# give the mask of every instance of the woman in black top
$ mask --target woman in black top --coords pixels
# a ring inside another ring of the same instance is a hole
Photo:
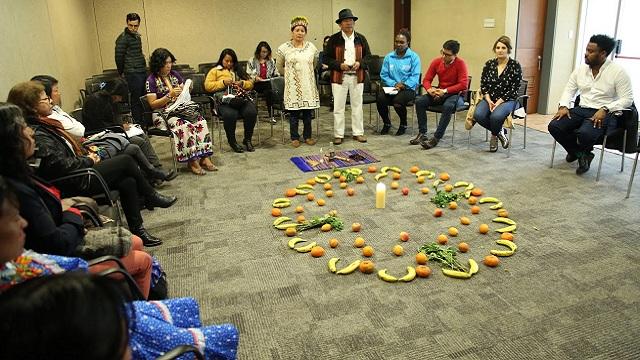
[[[510,38],[502,35],[494,44],[493,48],[496,58],[488,60],[484,66],[481,79],[481,91],[483,95],[483,100],[477,104],[474,114],[475,120],[482,126],[491,131],[490,152],[496,152],[498,139],[505,150],[509,145],[508,140],[502,131],[504,122],[517,105],[518,92],[522,78],[522,70],[520,64],[515,60],[509,57],[512,48]]]

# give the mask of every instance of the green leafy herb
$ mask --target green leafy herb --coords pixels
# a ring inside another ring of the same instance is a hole
[[[316,216],[311,219],[303,222],[297,227],[297,231],[303,231],[314,228],[319,227],[325,224],[331,224],[332,228],[336,230],[336,231],[340,231],[344,228],[344,224],[342,220],[337,217],[328,214],[321,217]]]
[[[428,256],[429,260],[434,260],[439,262],[443,265],[449,268],[465,272],[468,272],[468,269],[458,261],[455,257],[457,253],[456,249],[452,247],[445,248],[440,246],[437,243],[433,242],[431,243],[425,244],[417,250],[424,253]]]
[[[459,193],[447,192],[440,190],[439,189],[433,197],[432,197],[430,201],[440,208],[446,208],[451,201],[456,201],[465,195],[463,193]]]

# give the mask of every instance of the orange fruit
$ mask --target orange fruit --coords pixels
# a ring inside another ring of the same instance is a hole
[[[325,249],[320,246],[315,246],[311,249],[310,254],[313,257],[322,257],[325,253]]]
[[[468,204],[473,205],[475,205],[476,204],[478,200],[477,197],[474,196],[470,196],[468,199]]]
[[[479,188],[475,188],[471,191],[471,195],[478,197],[478,196],[482,196],[483,194],[483,190]]]
[[[349,185],[345,182],[341,182],[339,186],[341,189],[344,189]]]
[[[458,244],[458,250],[463,253],[465,253],[469,251],[469,245],[467,243],[463,242],[462,242]]]
[[[460,218],[460,223],[463,225],[469,225],[471,221],[470,220],[468,217],[463,217],[465,216],[461,217]]]
[[[449,184],[445,184],[444,189],[446,192],[450,192],[454,189],[453,185]]]
[[[476,205],[475,205],[471,207],[471,213],[474,214],[479,214],[480,212],[480,207]]]
[[[365,180],[364,177],[360,176],[359,175],[356,179],[356,183],[360,184],[364,183]]]
[[[512,233],[506,232],[505,232],[501,234],[500,238],[503,240],[513,241],[514,237]]]
[[[338,239],[334,238],[333,238],[329,240],[329,245],[331,248],[335,248],[337,247],[339,243]]]
[[[354,245],[355,247],[360,248],[364,246],[365,242],[364,238],[360,237],[356,237],[354,241]]]
[[[391,182],[390,187],[393,189],[398,189],[399,185],[400,184],[396,181],[392,181],[394,182]]]
[[[321,227],[321,231],[326,232],[330,231],[332,228],[331,224],[326,223],[328,224],[323,224]]]
[[[421,184],[425,182],[425,178],[424,176],[420,176],[418,177],[417,178],[417,183]]]
[[[487,234],[489,231],[489,226],[486,224],[481,224],[479,227],[479,232],[482,234]]]
[[[402,246],[400,245],[395,245],[393,248],[392,252],[397,256],[402,256],[404,254],[404,250]]]
[[[436,239],[438,243],[438,244],[442,245],[446,245],[448,242],[448,237],[444,234],[439,234]]]
[[[438,208],[437,207],[434,211],[433,216],[436,217],[440,217],[444,214],[443,213],[442,209]]]
[[[309,178],[311,179],[307,179],[306,182],[307,184],[312,185],[312,186],[316,184],[316,182],[314,178]]]
[[[377,172],[377,167],[372,165],[368,167],[368,171],[369,173],[373,173]]]
[[[361,230],[362,226],[360,223],[353,223],[352,226],[352,231],[355,232],[359,232]]]
[[[491,267],[495,267],[499,265],[500,261],[501,260],[497,257],[493,255],[487,255],[483,260],[483,262],[486,266]]]
[[[317,201],[317,205],[320,206],[324,206],[326,203],[324,199],[318,199]]]
[[[353,196],[355,194],[355,190],[352,188],[348,188],[347,191],[346,190],[348,196]]]
[[[332,190],[327,190],[325,193],[326,196],[329,197],[333,197],[334,193]]]
[[[418,265],[420,266],[416,266],[415,270],[418,277],[424,278],[429,277],[431,273],[431,269],[427,266],[423,265]]]
[[[339,181],[342,182],[346,182],[347,179],[346,176],[342,175],[339,177]]]
[[[428,257],[425,253],[419,252],[416,255],[416,263],[422,265],[426,264],[428,261]]]
[[[307,199],[308,201],[312,201],[315,200],[315,195],[313,193],[309,193],[308,195],[307,193]]]
[[[324,185],[323,183],[323,188],[326,190],[330,190],[332,189],[332,185],[329,183],[325,183]]]
[[[499,209],[501,210],[498,210],[497,214],[499,217],[503,217],[508,218],[509,216],[509,215],[508,211],[504,209]]]
[[[369,274],[375,271],[375,265],[372,261],[366,260],[364,261],[362,261],[359,266],[359,269],[362,273]]]
[[[273,217],[277,217],[282,216],[282,212],[281,209],[277,208],[272,208],[271,213],[271,214]]]
[[[423,194],[428,194],[430,191],[430,189],[426,187],[425,187],[421,188],[422,195]]]
[[[290,188],[285,191],[285,196],[290,197],[295,197],[297,194],[296,189]]]
[[[444,181],[448,181],[450,179],[450,175],[448,173],[444,172],[442,174],[441,172],[439,176],[440,180]]]
[[[333,173],[333,177],[336,178],[340,178],[341,176],[341,172],[339,170],[335,170]]]
[[[419,167],[414,165],[414,167],[413,165],[410,169],[410,172],[415,174],[416,173],[419,171]]]
[[[298,213],[303,213],[304,211],[304,210],[303,206],[299,205],[295,208],[295,212]]]
[[[362,252],[363,256],[368,257],[369,257],[373,256],[374,252],[374,251],[373,247],[369,246],[366,246],[362,248]]]
[[[448,229],[448,233],[449,235],[454,237],[458,236],[459,232],[457,228],[453,227],[449,227]]]
[[[297,215],[296,221],[297,223],[301,223],[305,221],[306,219],[304,215],[299,215],[298,217]]]
[[[449,209],[453,210],[457,209],[458,205],[457,202],[453,201],[452,200],[449,204]]]
[[[404,242],[408,241],[410,237],[409,233],[402,231],[404,232],[400,232],[400,234],[399,239]]]
[[[297,233],[296,229],[294,227],[290,227],[285,230],[286,237],[287,236],[291,237],[296,235]]]
[[[401,174],[399,173],[395,173],[394,171],[394,175],[393,173],[392,178],[395,180],[399,180],[401,178]]]

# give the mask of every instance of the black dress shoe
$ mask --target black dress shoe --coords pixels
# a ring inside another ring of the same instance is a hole
[[[421,141],[426,141],[427,139],[426,135],[423,133],[418,133],[418,134],[414,139],[410,140],[410,144],[413,145],[419,145]]]
[[[137,229],[131,231],[131,233],[141,238],[145,247],[151,247],[158,246],[162,244],[162,240],[159,239],[148,233],[146,229],[142,226]]]
[[[254,152],[255,150],[255,149],[250,140],[248,141],[244,140],[243,143],[244,144],[247,151],[250,152]]]
[[[149,176],[152,179],[164,180],[166,177],[166,176],[165,172],[158,168],[153,168],[148,170]]]
[[[593,153],[590,152],[578,158],[579,167],[576,170],[576,174],[580,175],[586,172],[590,169],[590,164],[594,157]]]
[[[565,158],[565,160],[569,163],[573,162],[579,158],[575,155],[576,154],[568,153]]]
[[[172,169],[168,172],[163,180],[166,181],[170,181],[176,178],[178,175],[176,171]]]
[[[244,151],[242,147],[236,142],[237,143],[230,143],[230,145],[234,152],[239,153],[243,153]]]
[[[395,136],[399,136],[405,134],[407,127],[407,126],[400,125],[396,133],[395,132]]]
[[[425,141],[421,141],[420,144],[425,150],[427,150],[436,147],[439,141],[439,139],[433,137]]]
[[[390,124],[384,124],[383,127],[380,132],[381,135],[387,135],[389,133],[391,126]]]
[[[146,197],[145,206],[148,210],[152,210],[156,207],[165,208],[171,207],[177,200],[177,197],[173,196],[166,196],[154,190],[154,193]]]

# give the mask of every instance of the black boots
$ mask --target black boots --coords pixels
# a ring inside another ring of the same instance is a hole
[[[177,174],[174,170],[170,170],[167,174],[162,169],[158,168],[153,168],[148,171],[151,178],[151,179],[155,179],[165,181],[170,181],[176,178]]]
[[[252,144],[251,140],[246,140],[246,138],[243,142],[244,146],[245,144],[246,151],[250,152],[254,152],[255,150],[254,146]]]
[[[148,210],[152,210],[156,207],[167,208],[173,205],[177,201],[177,197],[173,196],[167,196],[163,195],[156,191],[155,191],[150,195],[146,196],[145,202],[145,206]]]
[[[152,247],[157,246],[162,244],[162,240],[159,239],[148,233],[146,229],[142,226],[139,226],[139,227],[135,229],[131,229],[131,233],[141,238],[145,247]]]
[[[230,146],[234,152],[239,153],[243,153],[244,151],[242,147],[236,142],[230,142]]]

